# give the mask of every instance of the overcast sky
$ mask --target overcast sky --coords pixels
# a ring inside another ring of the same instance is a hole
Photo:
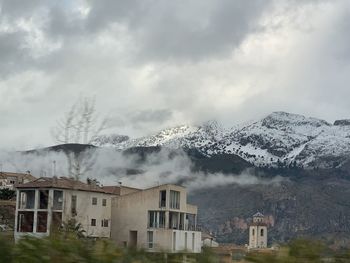
[[[96,96],[97,109],[101,114],[110,116],[111,131],[136,136],[147,134],[171,126],[186,123],[198,123],[214,118],[227,126],[244,121],[260,118],[274,111],[286,111],[331,120],[350,117],[350,0],[285,0],[176,0],[172,1],[156,0],[74,0],[59,1],[37,0],[0,0],[0,148],[25,149],[52,144],[50,129],[80,96]]]

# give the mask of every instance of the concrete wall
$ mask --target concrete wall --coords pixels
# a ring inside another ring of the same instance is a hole
[[[47,189],[43,188],[37,189],[21,189],[17,190],[16,214],[15,223],[15,238],[17,239],[22,236],[29,235],[40,237],[49,235],[52,221],[52,212],[62,212],[62,222],[66,222],[72,218],[76,219],[77,223],[82,223],[82,228],[86,231],[85,235],[93,237],[103,237],[110,238],[111,220],[111,195],[102,193],[84,191],[60,189]],[[17,232],[18,211],[27,211],[34,212],[33,232]],[[19,209],[19,201],[20,203],[19,192],[22,190],[34,190],[35,194],[34,209]],[[37,213],[41,211],[48,213],[47,224],[47,229],[46,233],[37,233],[36,229],[37,225]],[[49,190],[48,209],[39,209],[38,205],[39,201],[39,190]],[[53,210],[53,204],[54,190],[63,191],[62,210]],[[72,195],[76,195],[77,197],[76,215],[72,215],[71,204]],[[108,227],[102,227],[101,222],[104,219],[108,220]],[[97,197],[97,205],[92,205],[92,197]],[[92,218],[96,219],[96,226],[91,226],[91,220]],[[102,206],[102,199],[106,199],[106,206]]]
[[[183,213],[188,213],[188,209],[192,213],[196,214],[198,209],[194,206],[187,206],[187,196],[186,189],[182,187],[173,185],[164,185],[121,196],[114,197],[112,201],[112,218],[111,237],[120,245],[130,245],[130,231],[137,231],[137,247],[148,249],[147,236],[147,231],[153,231],[154,250],[160,250],[173,251],[173,233],[176,232],[176,238],[175,251],[185,250],[185,232],[187,232],[188,241],[187,242],[189,248],[192,243],[192,233],[195,233],[195,252],[200,252],[201,237],[201,233],[196,231],[188,231],[168,229],[169,215],[170,210]],[[148,211],[165,211],[165,216],[166,228],[148,228]],[[170,209],[169,204],[170,194],[170,190],[180,191],[180,209]],[[166,207],[162,208],[159,207],[159,196],[161,190],[166,190],[167,195],[166,202]]]
[[[97,237],[110,237],[111,221],[111,195],[102,193],[94,192],[81,191],[71,190],[64,190],[64,206],[63,221],[67,221],[72,218],[76,219],[80,223],[82,224],[82,228],[86,231],[86,236]],[[72,215],[71,205],[72,195],[77,195],[77,212],[76,217]],[[108,220],[108,227],[102,227],[101,222],[104,219]],[[97,198],[97,205],[92,205],[92,200],[93,196]],[[96,226],[91,226],[91,219],[96,219]],[[106,199],[106,206],[102,206],[102,199]]]

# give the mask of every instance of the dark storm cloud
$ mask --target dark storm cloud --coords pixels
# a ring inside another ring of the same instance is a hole
[[[260,29],[257,25],[257,21],[260,17],[270,6],[270,0],[256,0],[246,1],[244,0],[204,1],[114,1],[105,1],[102,6],[100,1],[92,1],[93,4],[88,19],[89,26],[93,29],[100,29],[105,27],[114,22],[119,23],[125,23],[135,35],[135,39],[142,44],[139,48],[139,55],[145,59],[170,59],[174,60],[181,59],[189,60],[194,59],[206,59],[212,55],[225,54],[240,44],[247,34]]]

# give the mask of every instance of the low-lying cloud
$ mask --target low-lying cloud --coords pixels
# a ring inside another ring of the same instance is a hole
[[[247,185],[266,184],[278,184],[284,180],[280,177],[266,179],[255,176],[251,171],[247,170],[239,174],[208,173],[194,169],[194,165],[185,152],[179,151],[175,152],[165,149],[150,153],[144,156],[130,153],[126,154],[111,148],[101,148],[94,152],[87,152],[87,156],[94,156],[91,158],[86,158],[80,163],[82,170],[89,168],[80,178],[83,181],[88,178],[96,178],[102,185],[117,185],[120,181],[123,185],[140,188],[145,188],[168,183],[180,184],[192,190],[214,187],[231,184]],[[68,167],[67,156],[62,152],[54,152],[50,152],[38,153],[0,152],[0,163],[3,171],[16,172],[23,172],[30,171],[32,175],[37,177],[44,176],[68,176]]]

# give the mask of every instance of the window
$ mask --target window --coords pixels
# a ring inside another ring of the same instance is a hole
[[[22,190],[24,191],[20,191],[19,205],[20,209],[34,209],[35,197],[35,190]]]
[[[186,214],[185,225],[185,230],[194,231],[196,231],[196,215],[194,214]]]
[[[165,226],[165,211],[149,211],[148,214],[148,227],[151,228],[164,228]]]
[[[169,212],[169,228],[172,229],[179,229],[179,213],[177,212]]]
[[[46,212],[38,211],[37,216],[37,232],[41,232],[43,233],[47,232],[47,215],[48,215],[46,211],[44,211]]]
[[[255,233],[255,229],[252,229],[252,234],[254,237]]]
[[[261,237],[264,236],[264,229],[261,229],[260,234]]]
[[[71,212],[72,216],[76,216],[77,214],[77,209],[76,211],[77,205],[77,197],[76,195],[72,195],[71,200]]]
[[[91,226],[96,226],[96,219],[91,219]]]
[[[171,190],[170,193],[170,208],[173,209],[180,209],[180,192]]]
[[[49,191],[47,190],[40,190],[39,193],[39,209],[47,209],[48,207]]]
[[[147,238],[148,248],[151,249],[154,247],[153,238],[153,231],[147,231]]]
[[[25,211],[21,211],[19,212],[18,213],[18,222],[17,231],[20,232],[33,232],[34,213],[34,212]]]
[[[166,207],[166,190],[162,190],[161,192],[160,190],[160,194],[159,207],[162,208]]]
[[[97,205],[97,199],[98,198],[94,197],[92,199],[92,205]]]
[[[107,200],[106,199],[102,199],[102,206],[106,206],[107,204]]]
[[[104,227],[108,227],[108,220],[107,219],[103,219],[102,221],[101,219],[101,226]]]
[[[54,190],[53,208],[53,210],[62,210],[63,204],[63,191]]]

